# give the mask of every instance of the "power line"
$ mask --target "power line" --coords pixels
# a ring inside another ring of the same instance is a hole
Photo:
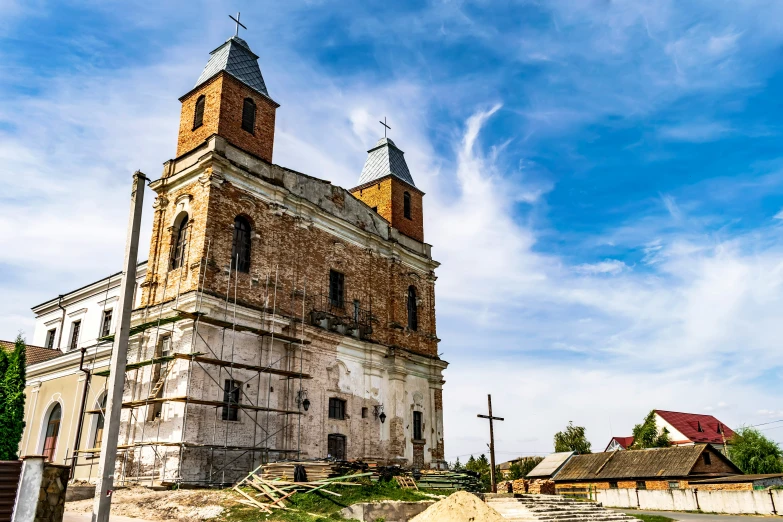
[[[778,422],[783,422],[783,418],[779,420],[771,421],[763,423],[747,426],[750,427],[754,427],[766,425],[771,424],[780,423]]]

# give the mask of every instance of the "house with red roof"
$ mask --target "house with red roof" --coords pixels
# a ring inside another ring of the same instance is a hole
[[[734,435],[734,431],[712,415],[696,414],[654,409],[656,426],[660,433],[665,427],[669,434],[671,443],[676,446],[703,443],[711,444],[719,451],[723,452],[724,447]],[[604,451],[628,450],[635,440],[633,436],[627,437],[613,437]]]

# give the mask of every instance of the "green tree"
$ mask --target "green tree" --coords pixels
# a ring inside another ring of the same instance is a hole
[[[463,469],[463,467],[459,459],[459,457],[457,457],[457,458],[454,462],[449,465],[449,468],[453,470],[459,470]]]
[[[783,453],[777,443],[765,437],[759,430],[749,427],[742,427],[736,431],[734,437],[731,438],[729,448],[729,458],[746,474],[760,474],[783,473]]]
[[[574,426],[571,420],[564,431],[556,433],[554,437],[554,446],[555,452],[562,452],[573,451],[578,454],[587,454],[591,453],[591,443],[586,439],[585,432],[585,428],[580,426]]]
[[[668,429],[664,427],[660,433],[658,432],[655,420],[655,411],[651,410],[647,415],[642,423],[635,425],[632,432],[634,439],[631,449],[659,448],[671,446],[671,443]]]
[[[16,460],[18,450],[25,424],[24,419],[24,410],[25,396],[24,392],[26,377],[26,345],[24,339],[18,334],[14,349],[9,355],[3,352],[0,362],[0,460]]]
[[[509,478],[513,480],[523,478],[536,466],[543,460],[543,457],[530,457],[518,460],[512,463],[509,469]]]
[[[465,469],[479,474],[484,491],[490,491],[491,487],[491,478],[490,471],[491,467],[486,455],[482,454],[477,460],[471,454],[471,456],[463,468]],[[498,481],[502,480],[500,469],[497,465],[495,471],[496,480]]]

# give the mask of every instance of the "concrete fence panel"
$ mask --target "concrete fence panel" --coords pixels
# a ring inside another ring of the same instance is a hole
[[[672,498],[672,510],[683,511],[690,511],[698,509],[698,505],[695,492],[691,489],[679,489],[675,490],[671,490]]]
[[[757,491],[698,491],[699,504],[702,511],[709,512],[732,514],[754,514],[769,515],[773,514],[772,499],[768,491],[761,490]]]
[[[783,490],[771,490],[771,497],[774,502],[775,509],[778,515],[783,515]]]
[[[671,510],[674,503],[671,490],[638,490],[639,506],[641,509],[660,510]]]
[[[637,508],[637,500],[635,490],[631,489],[602,489],[596,491],[596,497],[597,501],[606,507],[633,508]]]

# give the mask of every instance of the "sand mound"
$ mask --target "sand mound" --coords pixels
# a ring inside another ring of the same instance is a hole
[[[156,521],[175,520],[182,522],[198,522],[219,517],[223,514],[225,506],[234,504],[231,493],[225,491],[201,489],[197,490],[155,491],[142,487],[118,488],[113,494],[111,514]],[[78,501],[68,502],[66,506],[66,511],[87,513],[92,511],[93,499],[86,499]]]
[[[497,512],[473,494],[462,491],[457,491],[448,497],[434,504],[411,520],[411,522],[504,522],[504,518]]]

